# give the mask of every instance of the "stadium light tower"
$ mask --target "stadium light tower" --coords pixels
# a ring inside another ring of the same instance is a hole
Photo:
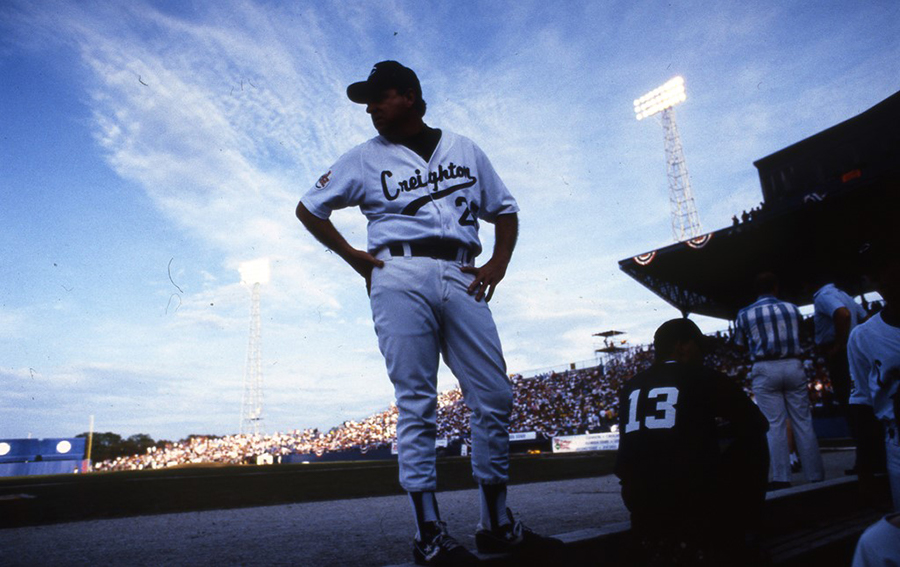
[[[243,395],[242,402],[240,432],[246,434],[258,435],[263,433],[262,420],[263,389],[262,376],[261,334],[260,299],[260,288],[263,283],[268,283],[270,271],[268,257],[243,263],[239,266],[242,282],[252,286],[251,315],[249,339],[246,364],[243,381]]]
[[[686,95],[683,77],[677,76],[666,83],[634,101],[634,109],[638,121],[660,113],[665,133],[665,149],[667,161],[667,173],[670,195],[673,237],[678,242],[689,240],[701,236],[702,231],[691,188],[682,146],[675,119],[674,106],[686,100]]]

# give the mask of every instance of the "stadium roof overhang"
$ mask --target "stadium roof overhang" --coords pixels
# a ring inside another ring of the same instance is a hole
[[[876,178],[858,177],[829,190],[821,200],[809,199],[793,207],[774,212],[764,210],[756,214],[752,220],[707,234],[691,241],[678,243],[620,261],[620,269],[685,314],[691,313],[732,320],[739,310],[754,300],[753,282],[756,275],[765,271],[774,272],[780,278],[781,297],[799,305],[811,304],[813,292],[821,285],[834,280],[853,295],[873,291],[862,276],[858,261],[858,252],[863,243],[898,231],[900,197],[900,163],[890,171],[880,171]]]
[[[862,243],[891,237],[896,239],[900,233],[900,101],[900,91],[854,117],[756,161],[765,202],[761,210],[753,213],[752,219],[687,242],[677,243],[618,262],[621,270],[683,312],[733,320],[739,309],[756,299],[752,286],[756,275],[767,270],[779,276],[781,297],[802,306],[811,302],[815,289],[832,281],[854,295],[872,291],[859,266],[858,255]]]

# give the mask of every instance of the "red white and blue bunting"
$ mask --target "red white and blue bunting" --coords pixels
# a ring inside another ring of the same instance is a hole
[[[654,259],[656,255],[656,251],[652,251],[647,253],[636,256],[633,259],[638,265],[645,266],[651,263]]]
[[[686,242],[687,245],[692,248],[697,249],[703,248],[711,239],[713,235],[712,233],[709,233],[687,241]]]

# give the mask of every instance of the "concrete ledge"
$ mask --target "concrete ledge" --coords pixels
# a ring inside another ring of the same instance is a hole
[[[839,486],[846,484],[854,484],[858,482],[858,476],[846,476],[813,483],[807,483],[783,489],[770,491],[766,495],[766,501],[777,500],[795,495],[821,490],[829,489],[830,487]]]

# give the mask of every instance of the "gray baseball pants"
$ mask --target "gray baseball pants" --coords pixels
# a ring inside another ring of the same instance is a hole
[[[397,427],[400,485],[409,492],[436,491],[435,445],[436,437],[437,373],[441,355],[459,382],[466,404],[471,410],[473,477],[481,484],[507,483],[509,460],[509,424],[513,397],[499,338],[490,309],[484,301],[478,302],[465,290],[475,277],[460,271],[461,262],[421,257],[393,256],[386,250],[375,255],[384,262],[384,268],[375,268],[372,275],[370,300],[380,349],[385,358],[388,374],[394,386],[399,415]]]

